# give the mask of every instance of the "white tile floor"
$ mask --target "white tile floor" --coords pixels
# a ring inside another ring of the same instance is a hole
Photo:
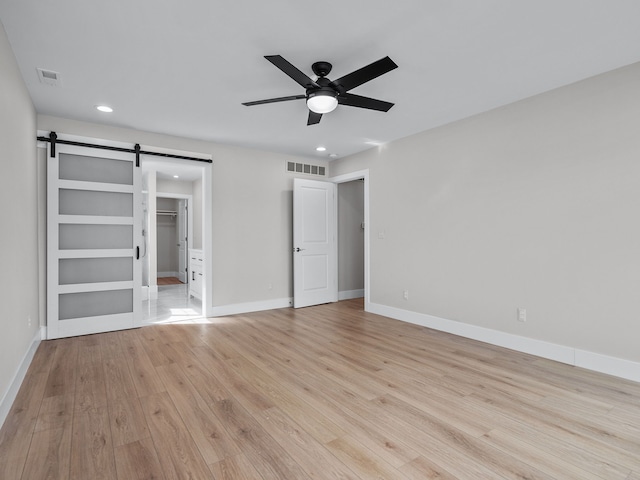
[[[143,323],[148,324],[181,323],[201,323],[203,318],[201,305],[201,301],[193,297],[189,296],[187,283],[182,285],[167,285],[158,287],[158,298],[143,301],[142,311]]]

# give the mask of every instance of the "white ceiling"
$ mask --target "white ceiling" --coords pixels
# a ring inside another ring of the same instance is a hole
[[[334,153],[341,157],[635,62],[640,61],[640,0],[365,0],[310,2],[306,0],[249,0],[232,2],[209,0],[117,0],[98,2],[82,0],[0,0],[0,16],[38,113],[311,157]],[[397,63],[399,68],[351,91],[397,104],[387,113],[343,106],[324,116],[320,125],[306,126],[307,110],[303,100],[248,107],[240,102],[305,93],[301,87],[262,57],[278,53],[311,77],[311,63],[324,59],[334,66],[329,78],[337,78],[387,55]],[[40,84],[36,70],[40,67],[61,73],[62,88]],[[103,114],[93,108],[98,104],[112,105],[115,113]],[[317,145],[326,145],[326,153],[315,153]]]

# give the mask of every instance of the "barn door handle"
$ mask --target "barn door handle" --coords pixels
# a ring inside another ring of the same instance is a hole
[[[139,260],[140,256],[140,248],[138,245],[136,248],[136,259]]]

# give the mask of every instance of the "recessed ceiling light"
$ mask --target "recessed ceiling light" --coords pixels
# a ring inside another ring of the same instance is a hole
[[[180,177],[177,175],[173,175],[173,178],[177,178],[176,179]]]
[[[109,113],[113,112],[113,110],[111,107],[104,105],[99,105],[95,107],[97,108],[96,109],[102,112]]]
[[[337,154],[333,153],[328,155],[330,156],[328,157],[333,158],[337,158],[338,156]]]
[[[321,152],[322,152],[326,151],[326,147],[320,146],[319,145],[316,149],[316,151]]]

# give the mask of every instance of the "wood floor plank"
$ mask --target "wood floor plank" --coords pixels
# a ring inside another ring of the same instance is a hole
[[[199,336],[202,340],[210,349],[215,358],[219,360],[227,360],[235,357],[237,353],[233,346],[228,340],[233,339],[234,335],[225,329],[224,323],[221,324],[214,324],[212,328],[201,332]],[[234,317],[225,318],[224,316],[221,320],[223,322],[231,321],[235,324],[236,321]]]
[[[592,423],[589,418],[578,419],[567,413],[563,415],[549,410],[538,403],[527,402],[521,398],[516,399],[505,395],[495,395],[490,392],[474,393],[468,397],[473,398],[478,398],[487,403],[491,403],[495,407],[511,412],[516,416],[524,418],[533,418],[545,424],[550,428],[558,428],[570,432],[575,435],[591,439],[605,446],[611,446],[622,452],[636,455],[640,454],[640,438],[618,432],[614,429],[606,430]]]
[[[468,458],[475,459],[506,478],[552,478],[543,472],[527,463],[519,460],[514,456],[505,454],[494,448],[487,448],[483,442],[458,430],[454,426],[439,418],[433,416],[389,395],[376,399],[375,404],[391,411],[397,418],[401,419],[416,428],[429,432],[429,435],[456,449],[465,453]]]
[[[296,395],[283,385],[283,383],[240,355],[227,362],[257,389],[282,409],[316,439],[322,443],[326,443],[346,434],[345,430],[315,409],[309,407],[300,396]]]
[[[133,334],[138,336],[149,359],[154,367],[170,364],[174,362],[174,360],[168,353],[166,345],[170,343],[165,337],[162,327],[167,327],[165,326],[157,326],[157,328],[142,328],[133,331]]]
[[[167,393],[161,392],[141,399],[145,416],[152,434],[153,440],[162,469],[167,479],[181,479],[185,478],[204,479],[211,477],[211,473],[189,432]]]
[[[253,466],[243,453],[232,457],[226,458],[209,466],[212,472],[215,480],[232,480],[245,479],[260,480],[264,478],[259,473]]]
[[[69,479],[74,480],[85,480],[89,478],[93,480],[117,480],[114,452],[112,443],[109,416],[106,406],[88,407],[81,411],[76,410],[73,423],[70,468]]]
[[[596,439],[577,434],[559,426],[550,424],[544,419],[523,415],[517,411],[500,405],[494,406],[480,400],[473,396],[469,396],[466,400],[474,404],[479,409],[486,409],[487,414],[503,418],[499,423],[509,432],[543,450],[549,455],[559,456],[572,464],[598,474],[605,479],[612,477],[616,478],[632,469],[638,462],[638,456],[620,450],[612,446],[603,444]]]
[[[51,358],[51,366],[47,380],[47,385],[45,391],[45,397],[74,395],[75,387],[79,344],[70,339],[60,339],[54,341],[46,342],[56,346],[55,352]]]
[[[75,411],[88,411],[102,407],[106,407],[107,396],[104,372],[102,365],[101,345],[81,345],[78,352],[77,373],[75,392],[74,407]]]
[[[37,367],[32,373],[30,368],[0,431],[0,478],[15,479],[21,478],[22,473],[34,431],[40,407],[46,386],[48,370]]]
[[[246,408],[250,411],[261,411],[270,408],[274,405],[267,397],[263,395],[248,382],[234,372],[232,368],[224,361],[217,360],[209,354],[208,348],[196,348],[192,349],[205,369],[215,372],[215,376],[225,388],[229,392]]]
[[[208,405],[177,364],[171,364],[157,369],[178,412],[199,449],[200,453],[207,464],[213,464],[225,458],[236,456],[241,452],[219,419],[213,414]]]
[[[341,461],[351,469],[356,472],[362,480],[374,479],[385,480],[389,479],[402,480],[407,478],[404,474],[389,465],[359,443],[359,442],[348,436],[333,441],[327,444],[330,451]]]
[[[114,446],[120,446],[144,439],[149,437],[150,433],[143,412],[140,401],[137,397],[118,397],[111,399],[108,403],[109,419],[112,433]]]
[[[44,397],[41,403],[35,427],[35,433],[52,428],[58,428],[67,426],[71,426],[74,408],[73,407],[74,398],[73,394]]]
[[[273,439],[248,411],[238,402],[233,399],[228,399],[217,403],[213,406],[215,415],[226,423],[227,427],[236,443],[254,467],[265,480],[275,479],[282,480],[307,478],[307,474],[296,461],[292,459],[283,446],[277,443]]]
[[[22,478],[33,480],[56,480],[69,478],[70,474],[71,446],[72,431],[70,422],[69,424],[35,432],[32,438]]]
[[[408,377],[403,373],[397,373],[393,375],[378,374],[380,377],[389,379],[387,393],[425,412],[442,419],[458,429],[472,436],[479,437],[496,427],[496,423],[501,420],[492,415],[481,415],[482,411],[474,409],[464,402],[464,397],[441,388],[436,384],[425,381],[416,376]]]
[[[256,418],[271,435],[303,468],[307,472],[308,478],[323,479],[358,480],[356,474],[334,456],[329,451],[282,411],[275,407],[262,412]]]
[[[438,465],[423,456],[419,456],[419,457],[400,467],[399,470],[410,480],[427,480],[431,479],[446,480],[457,480],[457,478]]]
[[[110,400],[120,397],[135,397],[137,393],[135,385],[129,369],[129,363],[125,358],[117,332],[110,332],[102,335],[103,340],[100,347],[107,397]]]
[[[137,390],[126,359],[120,343],[120,338],[116,331],[102,335],[101,352],[107,397],[107,404],[114,446],[119,446],[131,443],[149,437],[149,431],[137,394]]]
[[[201,364],[196,356],[191,352],[184,352],[189,354],[192,360],[185,364],[181,365],[182,370],[189,379],[192,384],[196,386],[201,397],[209,404],[230,398],[231,394],[225,387],[223,383],[216,377],[215,372]]]
[[[543,471],[554,478],[560,478],[567,476],[584,480],[601,480],[602,477],[585,469],[572,464],[554,455],[550,455],[538,448],[500,429],[497,429],[482,436],[482,440],[511,456],[531,465],[535,465],[539,470]],[[621,473],[621,476],[614,476],[610,471],[607,480],[613,480],[617,479],[624,480],[628,472]]]
[[[138,441],[116,447],[114,452],[117,472],[119,480],[163,480],[166,478],[164,474],[153,443],[152,438],[145,438]]]
[[[136,332],[132,330],[117,332],[123,349],[123,354],[126,355],[128,365],[138,396],[142,397],[157,393],[164,391],[164,387],[156,372],[151,360],[148,356]]]

